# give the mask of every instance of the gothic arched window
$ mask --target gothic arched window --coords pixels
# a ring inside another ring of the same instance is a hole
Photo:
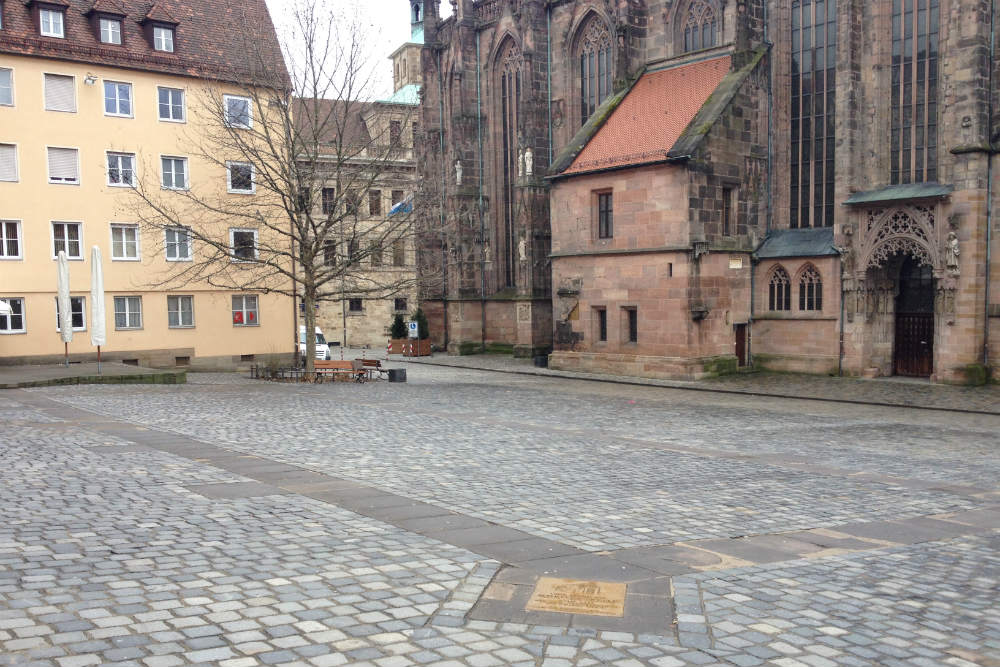
[[[804,311],[818,311],[822,310],[822,282],[820,274],[813,266],[809,265],[800,275],[799,284],[799,310]]]
[[[688,8],[684,29],[684,52],[694,51],[714,47],[718,42],[719,22],[717,10],[712,3],[705,0],[693,0]]]
[[[787,311],[791,310],[791,282],[788,274],[783,267],[778,266],[772,273],[769,283],[769,310],[774,311]]]
[[[522,52],[513,39],[509,39],[500,49],[496,64],[496,71],[500,96],[501,166],[501,191],[503,224],[497,250],[498,257],[503,257],[503,287],[511,287],[515,285],[515,255],[516,251],[515,230],[515,192],[517,168],[519,156],[519,110],[522,86]]]
[[[612,64],[612,41],[611,34],[606,24],[596,16],[591,16],[581,29],[578,44],[579,71],[581,110],[581,124],[585,123],[604,99],[612,92],[613,69]]]

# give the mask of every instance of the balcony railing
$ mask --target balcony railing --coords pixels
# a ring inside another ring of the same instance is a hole
[[[513,13],[518,11],[519,0],[476,0],[473,5],[476,17],[480,23],[490,23],[498,20],[502,14],[503,6],[504,2],[509,2]]]

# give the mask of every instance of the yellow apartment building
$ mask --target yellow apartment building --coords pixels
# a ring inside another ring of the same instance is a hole
[[[62,249],[69,255],[75,337],[68,347],[72,361],[96,358],[89,336],[91,247],[103,250],[107,339],[103,357],[152,366],[232,367],[272,353],[292,353],[296,321],[291,300],[278,294],[216,288],[205,280],[176,279],[206,252],[183,227],[154,232],[139,223],[136,183],[155,183],[165,203],[206,192],[248,200],[263,196],[255,190],[253,166],[205,160],[193,147],[218,130],[219,119],[206,111],[206,101],[217,100],[232,123],[252,123],[253,105],[240,92],[240,43],[233,39],[225,16],[185,0],[145,2],[102,0],[55,0],[44,3],[0,2],[0,298],[12,305],[12,315],[0,316],[0,363],[42,363],[61,359],[63,347],[56,325],[56,253]],[[267,231],[219,217],[218,234],[251,259],[260,235]],[[268,45],[277,54],[277,40],[265,5],[251,1],[244,4]]]

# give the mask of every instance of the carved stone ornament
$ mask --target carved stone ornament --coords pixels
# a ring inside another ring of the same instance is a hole
[[[935,312],[951,325],[955,320],[955,294],[959,272],[958,257],[960,253],[957,236],[944,225],[937,224],[934,210],[924,206],[913,205],[890,209],[872,209],[867,211],[858,231],[850,256],[843,258],[844,291],[846,320],[853,321],[855,315],[863,316],[865,322],[871,322],[878,315],[890,312],[898,289],[894,281],[888,278],[885,273],[891,259],[899,255],[908,256],[931,268],[936,283]]]
[[[859,260],[854,270],[862,274],[871,268],[882,267],[890,257],[899,254],[908,255],[931,267],[936,271],[941,271],[940,255],[936,241],[937,233],[934,212],[930,209],[920,206],[915,206],[888,210],[874,209],[868,211],[862,227],[862,235],[859,246]]]

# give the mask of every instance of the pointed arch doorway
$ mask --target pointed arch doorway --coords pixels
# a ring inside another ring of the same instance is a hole
[[[895,301],[895,330],[893,352],[893,371],[895,375],[910,377],[929,377],[933,370],[935,319],[934,307],[935,287],[932,267],[911,256],[905,256],[900,263]]]

